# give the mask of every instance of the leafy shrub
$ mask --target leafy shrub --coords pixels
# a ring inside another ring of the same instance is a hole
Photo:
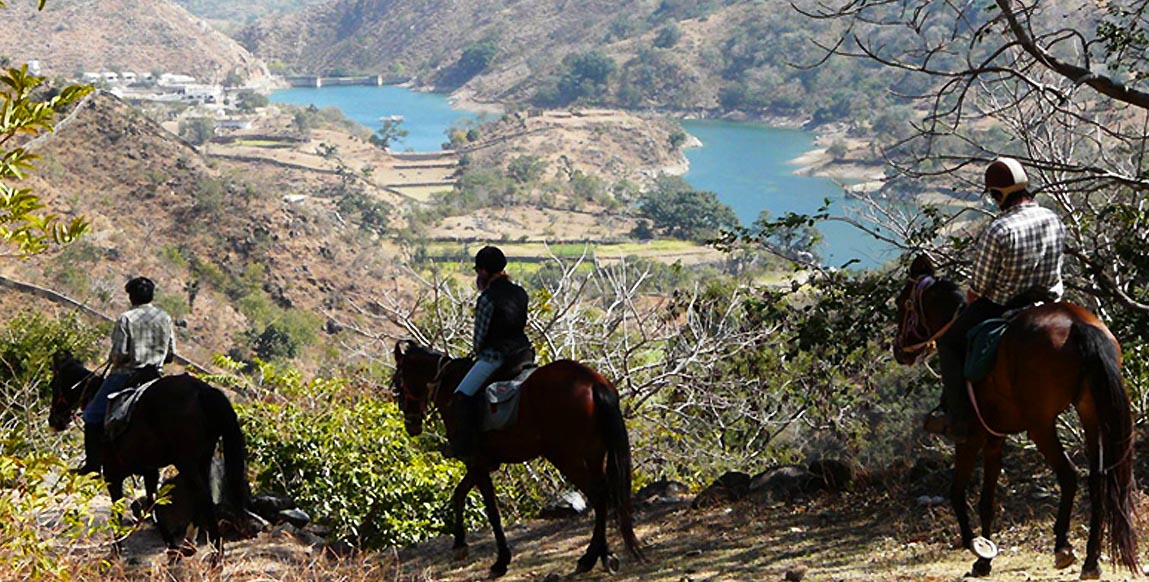
[[[249,379],[234,376],[214,379],[246,386],[259,395],[254,402],[239,406],[256,483],[261,487],[291,496],[300,506],[341,535],[370,547],[417,542],[441,531],[450,494],[463,473],[461,465],[444,461],[433,449],[436,437],[429,433],[420,438],[407,437],[398,407],[387,399],[347,385],[346,381],[319,379],[304,381],[297,373],[257,361],[259,386]],[[239,364],[219,357],[216,362],[238,371]],[[472,521],[480,515],[475,507],[469,513]]]
[[[74,313],[58,319],[51,319],[40,313],[22,314],[9,321],[0,333],[0,385],[7,389],[26,383],[42,384],[39,396],[50,397],[45,379],[50,366],[50,359],[53,353],[60,349],[68,349],[81,360],[95,357],[97,343],[104,334],[96,328],[84,322]]]
[[[103,491],[103,482],[95,477],[70,475],[62,460],[51,455],[9,456],[0,447],[0,533],[0,563],[4,564],[5,577],[24,580],[49,579],[98,579],[103,561],[90,562],[90,572],[77,571],[61,551],[74,544],[104,538],[118,537],[124,533],[112,520],[98,520],[94,518],[91,505],[94,498]],[[125,501],[121,500],[118,510],[122,511]]]

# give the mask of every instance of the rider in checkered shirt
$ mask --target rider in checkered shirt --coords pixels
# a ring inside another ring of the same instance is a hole
[[[984,230],[977,241],[973,274],[967,294],[969,303],[937,343],[943,381],[942,408],[945,412],[945,423],[938,423],[936,415],[927,421],[927,430],[947,432],[958,443],[968,437],[972,411],[966,388],[964,373],[967,333],[982,321],[1002,316],[1007,310],[1040,301],[1058,301],[1064,290],[1061,274],[1065,236],[1064,225],[1055,213],[1036,204],[1032,193],[1028,191],[1028,178],[1020,163],[1012,158],[998,158],[985,169],[986,188],[1002,211]]]
[[[132,307],[117,318],[112,335],[112,347],[109,354],[110,372],[83,412],[84,430],[85,461],[75,472],[84,474],[100,472],[102,464],[105,418],[107,414],[109,396],[129,387],[160,376],[163,365],[174,360],[174,339],[172,318],[165,312],[151,303],[154,297],[155,283],[146,277],[136,277],[127,282],[125,289]]]

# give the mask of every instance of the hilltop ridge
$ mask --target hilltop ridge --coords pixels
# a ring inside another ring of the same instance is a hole
[[[107,0],[96,5],[80,0],[50,0],[42,11],[38,11],[34,1],[9,2],[0,22],[0,53],[19,63],[37,61],[43,75],[79,78],[81,72],[122,71],[145,73],[154,71],[190,75],[205,83],[220,83],[233,73],[246,80],[267,82],[269,76],[266,66],[237,43],[169,0]]]

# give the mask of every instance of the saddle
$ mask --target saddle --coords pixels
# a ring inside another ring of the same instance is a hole
[[[973,382],[980,381],[990,374],[995,364],[998,346],[1010,323],[1025,311],[1056,299],[1042,292],[1028,291],[1011,299],[1005,306],[1006,310],[1000,318],[987,319],[969,330],[966,336],[967,348],[964,373],[967,379]]]
[[[484,432],[504,429],[514,424],[517,418],[520,390],[521,384],[538,368],[534,363],[534,349],[526,349],[509,359],[507,363],[492,376],[494,380],[486,385],[483,392],[484,403],[482,428]]]
[[[484,392],[483,431],[491,431],[504,429],[514,424],[517,420],[521,384],[538,368],[535,366],[531,366],[524,369],[521,374],[514,379],[496,382],[488,385]]]
[[[152,366],[147,366],[135,372],[130,378],[125,388],[108,396],[108,409],[104,425],[107,440],[112,440],[124,432],[130,424],[132,415],[143,393],[161,377],[160,370]]]

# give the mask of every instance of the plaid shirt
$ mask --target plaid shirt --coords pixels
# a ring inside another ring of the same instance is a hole
[[[472,349],[478,350],[485,342],[495,310],[495,303],[485,294],[480,294],[476,303]],[[474,354],[476,358],[492,362],[501,362],[503,355],[491,347]]]
[[[1044,290],[1060,299],[1064,289],[1061,274],[1066,229],[1055,213],[1030,201],[1013,206],[991,222],[982,233],[976,245],[976,255],[971,286],[973,292],[1003,306],[1017,295],[1032,289]]]
[[[120,315],[116,322],[112,335],[112,354],[126,356],[128,363],[116,368],[113,372],[129,372],[151,364],[161,369],[169,354],[174,354],[174,337],[171,317],[162,310],[150,304],[136,306]]]

